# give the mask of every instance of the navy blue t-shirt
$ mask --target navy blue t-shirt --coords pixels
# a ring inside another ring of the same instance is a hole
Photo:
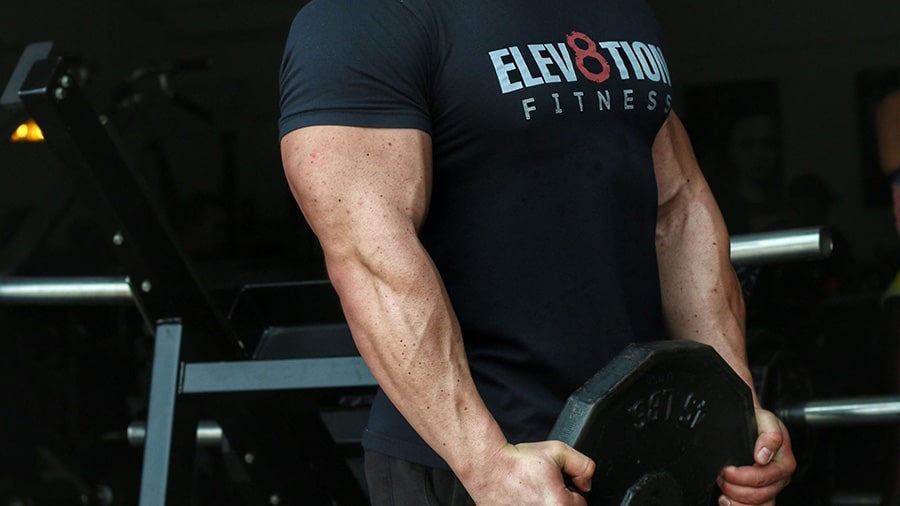
[[[658,24],[643,0],[545,2],[540,0],[313,0],[297,15],[289,35],[282,68],[280,134],[302,127],[322,124],[421,129],[431,135],[433,146],[433,186],[429,212],[419,237],[440,271],[460,322],[469,361],[479,392],[511,442],[544,440],[567,397],[630,342],[661,338],[661,308],[655,246],[657,195],[651,153],[652,142],[672,106],[671,82]],[[446,467],[445,463],[424,444],[383,394],[378,394],[363,441],[365,447],[422,464]]]

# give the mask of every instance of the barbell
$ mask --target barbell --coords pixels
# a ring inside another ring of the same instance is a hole
[[[73,304],[128,303],[133,300],[132,289],[147,289],[146,281],[136,285],[128,277],[21,277],[17,278],[0,278],[0,304]],[[809,227],[735,236],[731,237],[730,252],[732,264],[736,266],[747,265],[757,265],[789,261],[824,259],[830,255],[834,244],[826,227]]]

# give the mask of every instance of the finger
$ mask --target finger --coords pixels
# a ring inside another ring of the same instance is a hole
[[[789,444],[789,439],[786,429],[779,419],[769,411],[761,409],[756,409],[756,417],[758,429],[758,436],[755,444],[754,457],[755,462],[761,465],[769,464],[785,443]]]
[[[777,459],[769,464],[764,466],[758,465],[738,467],[730,466],[725,468],[720,475],[724,483],[729,483],[738,486],[756,488],[768,487],[768,486],[786,482],[789,478],[793,467],[785,465]]]
[[[730,466],[722,470],[723,480],[741,486],[754,487],[763,487],[773,484],[786,483],[796,468],[796,460],[793,454],[789,435],[786,428],[780,420],[769,412],[758,413],[761,436],[757,442],[756,464],[752,466],[736,467]],[[766,452],[768,448],[765,441],[768,435],[768,442],[776,440],[780,441],[776,451],[770,455]]]
[[[587,502],[585,498],[580,494],[574,491],[566,490],[569,495],[569,499],[568,504],[575,506],[587,506]]]
[[[730,505],[735,506],[747,504],[748,505],[760,505],[773,503],[778,493],[788,484],[789,480],[787,479],[771,484],[759,487],[737,485],[720,479],[717,483],[723,494],[718,503],[724,506]]]
[[[731,499],[723,495],[719,498],[718,503],[719,506],[775,506],[775,501],[768,501],[760,503],[746,503]]]
[[[583,492],[588,492],[591,488],[591,480],[595,470],[595,464],[593,460],[564,443],[561,443],[554,448],[553,458],[559,466],[563,473],[571,477],[571,481],[577,488]]]

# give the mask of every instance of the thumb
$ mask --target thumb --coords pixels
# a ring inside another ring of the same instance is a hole
[[[758,430],[758,435],[755,447],[754,458],[757,464],[764,465],[768,464],[785,443],[785,431],[783,426],[776,416],[770,412],[762,409],[757,409],[756,414]]]
[[[592,459],[564,443],[560,443],[557,447],[554,458],[564,474],[570,476],[572,482],[577,488],[583,492],[588,492],[591,488],[591,480],[595,471],[596,465]]]

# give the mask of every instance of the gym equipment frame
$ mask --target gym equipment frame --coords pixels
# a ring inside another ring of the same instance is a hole
[[[122,300],[127,291],[156,338],[153,362],[139,505],[190,504],[198,422],[200,415],[212,416],[221,425],[233,452],[244,456],[245,472],[252,477],[243,500],[249,504],[333,504],[363,504],[366,497],[343,460],[338,457],[326,428],[314,413],[305,420],[304,430],[292,430],[279,405],[269,396],[240,396],[235,393],[279,390],[340,389],[372,389],[375,381],[358,356],[306,358],[296,356],[252,357],[244,341],[208,296],[148,193],[126,163],[74,79],[65,58],[52,56],[30,62],[24,55],[15,75],[26,75],[17,95],[42,129],[46,142],[65,168],[93,181],[100,189],[96,201],[98,218],[106,218],[109,236],[120,252],[128,278],[111,282],[72,283],[60,291],[45,283],[39,297],[84,299],[94,297]],[[330,294],[328,284],[313,284],[292,302],[302,306],[307,299]],[[339,481],[348,476],[354,484]],[[342,333],[349,339],[345,325]]]

